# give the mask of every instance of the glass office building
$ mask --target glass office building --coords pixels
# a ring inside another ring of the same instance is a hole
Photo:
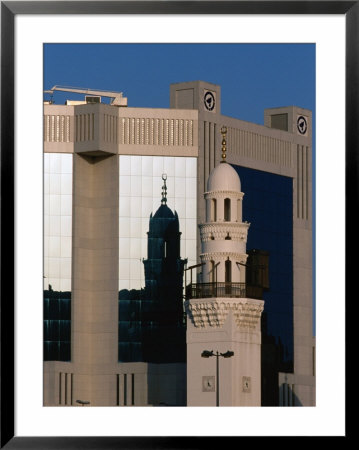
[[[276,404],[278,400],[278,372],[293,372],[294,355],[293,342],[293,203],[292,187],[293,182],[291,178],[257,170],[233,165],[240,177],[245,198],[243,205],[243,219],[251,223],[247,244],[247,251],[249,255],[253,249],[267,252],[269,256],[268,261],[269,270],[268,287],[263,290],[264,310],[262,317],[262,402],[263,406]]]
[[[118,358],[120,362],[155,362],[160,363],[185,362],[185,324],[183,306],[183,276],[185,264],[192,265],[196,260],[196,198],[197,194],[196,181],[196,158],[171,157],[129,156],[120,156],[119,253],[119,350]]]
[[[44,361],[71,361],[71,274],[72,222],[72,155],[66,154],[44,153],[44,277],[43,281],[44,289]]]

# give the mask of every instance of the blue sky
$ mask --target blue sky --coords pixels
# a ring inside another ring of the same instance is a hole
[[[169,107],[169,87],[171,83],[198,80],[207,81],[221,86],[221,112],[225,115],[256,123],[263,124],[264,108],[294,105],[311,110],[313,114],[313,158],[315,154],[315,44],[44,44],[44,90],[49,89],[56,84],[69,86],[122,92],[128,99],[128,107],[142,107],[165,108]],[[70,94],[55,92],[54,99],[56,104],[63,104]],[[315,160],[313,159],[313,184],[315,194]],[[76,99],[76,95],[71,94],[71,99]],[[315,212],[315,197],[312,205]]]
[[[49,89],[55,84],[123,92],[128,99],[128,106],[141,107],[169,107],[169,85],[176,82],[202,80],[221,85],[222,91],[222,114],[261,124],[263,123],[263,112],[265,108],[281,106],[295,105],[310,109],[315,113],[315,45],[309,44],[45,44],[44,49],[44,89]],[[66,95],[57,93],[54,97],[56,103],[64,103]]]

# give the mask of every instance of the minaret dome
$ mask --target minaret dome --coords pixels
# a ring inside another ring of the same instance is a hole
[[[241,192],[241,184],[240,179],[235,169],[229,164],[225,162],[221,162],[218,166],[213,169],[208,179],[207,184],[207,192],[216,191],[228,191]]]

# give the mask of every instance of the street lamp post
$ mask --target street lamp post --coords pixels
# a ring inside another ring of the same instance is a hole
[[[230,358],[234,355],[234,351],[228,351],[224,353],[219,353],[217,350],[215,354],[212,349],[212,351],[204,350],[201,355],[204,358],[208,358],[214,356],[216,357],[216,405],[218,408],[219,404],[219,356],[226,358]]]

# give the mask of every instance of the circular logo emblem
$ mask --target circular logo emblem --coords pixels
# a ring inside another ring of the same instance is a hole
[[[207,91],[204,96],[204,102],[205,108],[209,111],[213,111],[213,110],[215,106],[215,100],[213,92]]]
[[[303,116],[299,116],[297,120],[297,128],[300,134],[304,135],[307,131],[308,126],[307,125],[307,121],[305,117]]]

